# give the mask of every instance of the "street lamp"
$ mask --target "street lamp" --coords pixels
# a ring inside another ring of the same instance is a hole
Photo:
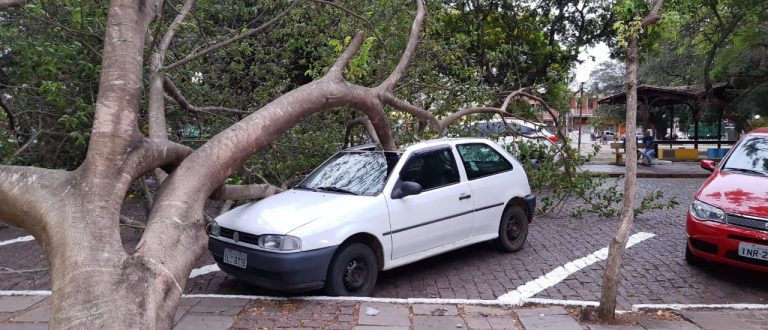
[[[754,117],[755,120],[758,120],[762,117],[758,114],[756,114]]]

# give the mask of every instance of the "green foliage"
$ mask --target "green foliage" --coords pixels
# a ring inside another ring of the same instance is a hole
[[[30,2],[23,7],[7,11],[0,23],[0,44],[8,45],[4,52],[0,53],[0,61],[5,69],[0,78],[0,94],[6,94],[10,97],[5,102],[15,115],[18,143],[4,144],[1,148],[18,148],[32,140],[17,159],[2,158],[3,164],[11,163],[59,168],[74,168],[79,164],[85,152],[93,114],[100,65],[104,20],[106,16],[106,3],[62,1],[58,2]]]
[[[646,51],[644,57],[648,60],[640,66],[640,76],[644,83],[663,85],[704,85],[704,77],[715,83],[729,83],[726,92],[718,96],[726,115],[736,120],[737,131],[743,129],[747,124],[747,120],[755,114],[765,114],[764,104],[768,104],[768,95],[764,86],[768,77],[768,55],[765,45],[768,40],[768,2],[756,0],[670,0],[664,5],[665,18],[659,27],[660,37],[657,42],[657,51]]]

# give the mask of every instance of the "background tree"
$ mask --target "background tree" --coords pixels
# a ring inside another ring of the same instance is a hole
[[[737,1],[723,0],[703,1],[669,1],[667,18],[660,28],[659,48],[645,51],[648,61],[641,66],[640,78],[644,83],[675,86],[686,85],[701,85],[704,91],[700,107],[705,111],[703,119],[707,121],[718,121],[720,112],[724,112],[735,120],[738,130],[743,129],[751,115],[767,113],[757,105],[767,102],[768,64],[768,54],[765,47],[768,24],[768,2],[755,0]],[[725,92],[715,96],[713,88],[714,83],[727,83]]]

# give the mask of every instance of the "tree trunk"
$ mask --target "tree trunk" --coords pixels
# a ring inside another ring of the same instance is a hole
[[[610,243],[605,273],[603,279],[600,303],[597,309],[598,317],[603,320],[611,321],[615,319],[615,314],[620,272],[623,256],[632,226],[634,218],[634,207],[636,199],[637,169],[636,137],[637,99],[638,35],[628,37],[626,70],[627,74],[626,129],[626,156],[625,177],[623,199],[619,228]],[[658,14],[664,0],[656,0],[650,13],[641,20],[641,26],[644,28],[658,21],[662,17]]]
[[[637,149],[636,141],[637,85],[637,38],[631,38],[628,44],[627,73],[627,84],[628,88],[626,106],[627,106],[626,119],[626,160],[623,202],[620,226],[609,246],[609,253],[602,285],[602,291],[597,315],[604,320],[615,320],[616,301],[618,289],[620,268],[622,263],[623,255],[632,225],[634,216],[633,212],[636,198]]]

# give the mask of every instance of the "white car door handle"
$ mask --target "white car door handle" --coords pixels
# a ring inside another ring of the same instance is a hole
[[[461,194],[459,197],[460,202],[462,200],[463,200],[471,198],[471,195],[469,194]]]

